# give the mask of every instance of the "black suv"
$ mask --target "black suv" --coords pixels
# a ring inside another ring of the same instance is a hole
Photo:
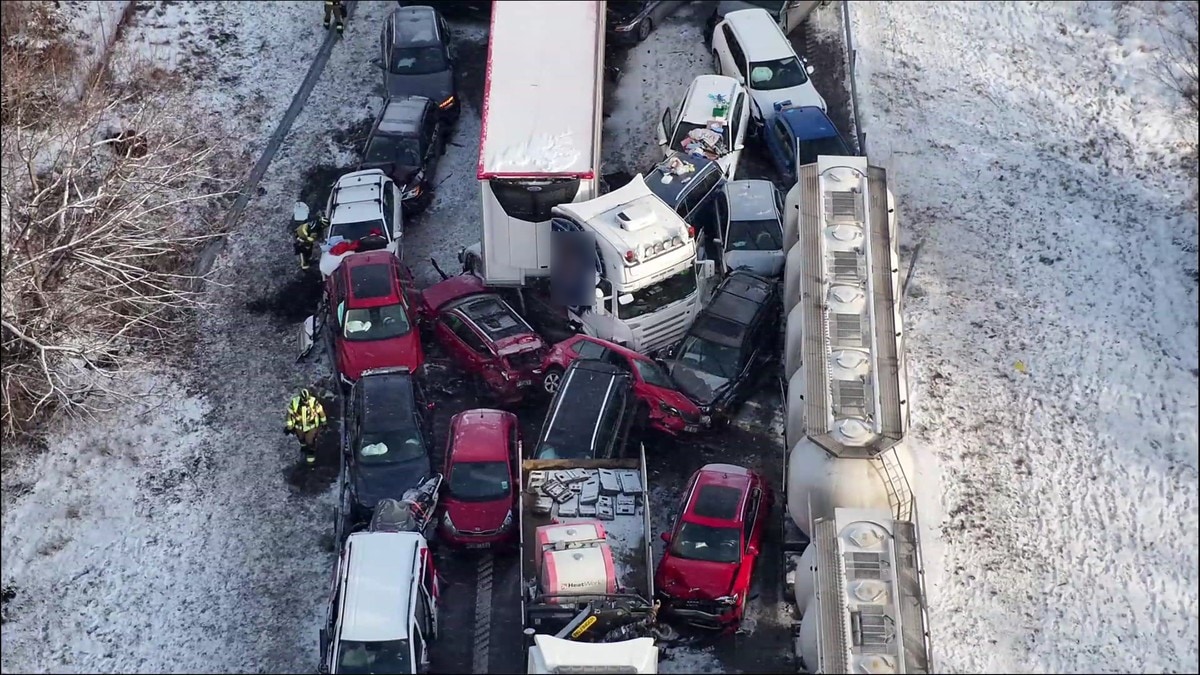
[[[433,438],[429,421],[430,406],[420,382],[405,368],[381,368],[366,370],[352,387],[348,399],[343,442],[344,462],[341,501],[337,526],[339,541],[358,525],[366,525],[379,501],[386,498],[400,499],[405,491],[418,485],[432,473],[430,455]]]
[[[448,128],[461,114],[461,105],[457,94],[453,55],[449,27],[437,10],[428,6],[407,6],[394,10],[386,19],[380,35],[380,57],[373,62],[384,71],[385,97],[416,95],[431,99],[438,108]]]
[[[782,308],[777,283],[742,270],[734,270],[717,288],[709,303],[699,314],[680,345],[667,351],[667,369],[682,391],[698,405],[714,424],[726,424],[737,408],[752,392],[763,373],[771,372],[769,366],[777,351]]]
[[[636,399],[633,394],[630,375],[623,369],[598,360],[578,359],[569,366],[562,377],[561,383],[550,405],[532,458],[541,460],[558,459],[611,459],[624,457],[636,414]]]
[[[445,150],[442,124],[436,107],[430,99],[422,96],[399,96],[388,100],[368,136],[359,169],[381,169],[402,189],[402,206],[406,215],[420,213],[428,207],[432,200],[433,179],[441,156]]]

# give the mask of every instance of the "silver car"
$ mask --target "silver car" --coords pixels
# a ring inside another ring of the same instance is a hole
[[[781,276],[786,258],[783,248],[783,196],[768,180],[739,180],[727,182],[724,187],[727,217],[719,225],[721,229],[719,237],[713,241],[721,256],[720,265],[723,274],[738,269],[745,269],[759,276],[770,278]]]

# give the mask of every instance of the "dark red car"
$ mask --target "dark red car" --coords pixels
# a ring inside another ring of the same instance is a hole
[[[673,435],[683,432],[698,432],[704,421],[697,405],[681,392],[665,371],[652,359],[627,348],[604,340],[582,335],[577,335],[553,345],[543,365],[542,388],[550,396],[557,391],[562,374],[572,361],[580,358],[604,361],[631,373],[634,393],[640,403],[639,419],[646,420],[651,428]]]
[[[474,380],[480,391],[502,404],[518,403],[542,378],[542,362],[547,350],[543,340],[500,296],[488,290],[480,279],[472,275],[459,275],[447,279],[426,289],[423,293],[425,306],[423,310],[436,338],[454,362]]]
[[[773,496],[767,483],[759,474],[741,467],[725,464],[708,464],[697,471],[690,479],[673,532],[661,534],[668,546],[656,571],[655,585],[665,610],[697,627],[727,631],[734,631],[742,619],[753,572],[773,503]]]
[[[514,510],[516,503],[517,463],[521,448],[521,434],[518,419],[513,413],[491,409],[475,409],[459,413],[451,419],[444,474],[445,480],[442,502],[444,511],[439,527],[439,536],[446,542],[471,548],[482,548],[510,541],[516,534]]]
[[[325,281],[329,315],[325,321],[333,348],[337,371],[343,384],[348,386],[358,379],[364,370],[387,367],[405,367],[418,374],[425,361],[415,314],[406,294],[411,287],[411,274],[390,251],[380,250],[346,256],[338,267]]]

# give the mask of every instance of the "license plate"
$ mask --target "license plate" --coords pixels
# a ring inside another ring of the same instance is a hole
[[[523,380],[519,381],[518,386],[522,387],[531,386],[532,384],[532,380],[528,379],[527,380]]]
[[[491,544],[487,542],[482,543],[470,543],[466,544],[466,549],[485,549],[490,548]]]
[[[699,425],[685,425],[684,430],[687,433],[697,433],[700,429]]]

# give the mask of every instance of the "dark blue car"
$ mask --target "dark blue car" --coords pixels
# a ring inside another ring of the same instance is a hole
[[[854,155],[849,146],[826,114],[817,106],[787,108],[777,113],[764,132],[764,137],[772,159],[785,185],[789,186],[795,183],[798,167],[816,162],[817,157],[822,155],[843,156]]]

